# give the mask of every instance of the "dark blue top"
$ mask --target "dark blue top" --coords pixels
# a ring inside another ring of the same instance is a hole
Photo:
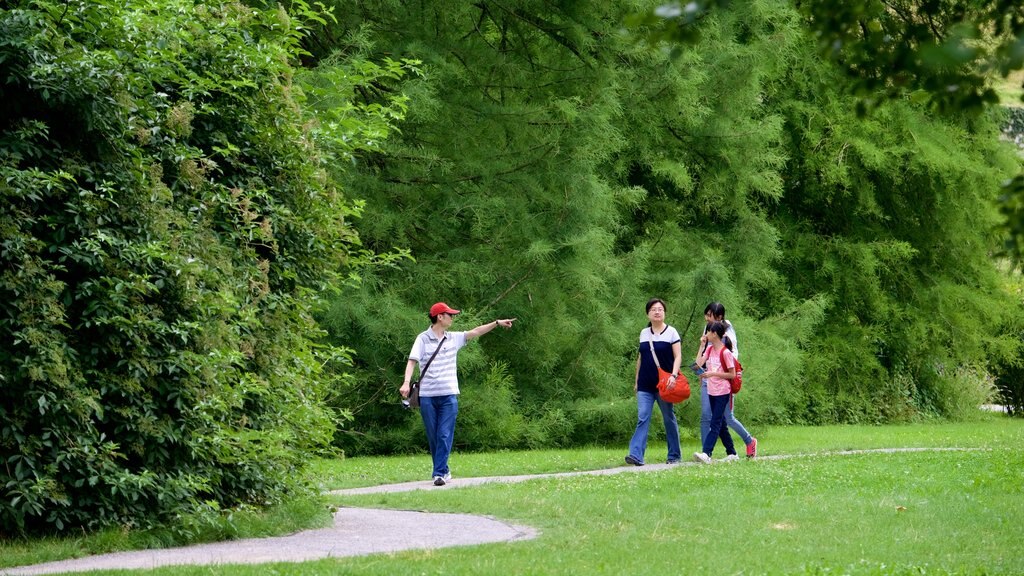
[[[651,327],[646,327],[640,333],[638,350],[640,359],[640,365],[637,380],[637,390],[657,394],[658,371],[651,353],[651,347],[648,342],[651,338]],[[674,360],[672,349],[673,344],[681,342],[677,330],[668,324],[660,333],[653,335],[653,345],[662,369],[668,372],[672,371]]]

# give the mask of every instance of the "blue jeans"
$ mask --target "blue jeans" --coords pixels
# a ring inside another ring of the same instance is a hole
[[[681,449],[677,422],[673,409],[673,405],[660,399],[656,393],[638,391],[636,395],[638,408],[638,420],[636,428],[629,445],[629,454],[639,462],[644,462],[644,455],[646,450],[649,427],[654,405],[656,401],[661,411],[665,427],[668,450],[667,460],[672,461],[677,461],[681,459]]]
[[[729,435],[728,428],[732,428],[742,439],[745,445],[749,445],[753,441],[752,437],[742,424],[735,417],[733,411],[733,403],[731,395],[730,400],[724,414],[725,422],[727,426],[722,428],[721,435],[724,445],[725,441],[725,436]],[[700,429],[702,442],[710,429],[711,415],[711,408],[709,402],[709,396],[707,392],[707,381],[701,378],[700,392],[701,406]],[[731,435],[729,441],[731,444]]]
[[[728,409],[728,405],[731,399],[731,395],[728,394],[719,396],[709,396],[709,401],[711,416],[711,420],[708,433],[702,438],[702,450],[704,454],[711,455],[715,445],[722,432],[724,432],[724,436],[721,437],[726,450],[727,454],[735,454],[735,449],[730,435],[725,424],[725,413]]]
[[[420,397],[420,412],[423,421],[433,462],[433,468],[432,477],[443,476],[450,472],[448,462],[452,447],[457,413],[458,413],[458,395],[447,395],[434,397]]]

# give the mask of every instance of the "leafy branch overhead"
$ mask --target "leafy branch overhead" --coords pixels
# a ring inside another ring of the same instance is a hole
[[[975,110],[999,100],[991,85],[991,78],[1005,78],[1013,71],[1024,68],[1024,5],[1015,0],[955,0],[948,2],[909,0],[853,0],[838,2],[827,0],[801,0],[796,3],[809,30],[817,40],[820,51],[838,65],[854,81],[851,85],[860,97],[858,107],[863,112],[877,105],[880,99],[907,96],[929,102],[941,111]],[[710,11],[728,8],[730,0],[696,0],[688,3],[668,3],[650,11],[631,16],[626,23],[641,32],[653,43],[667,42],[691,45],[700,39],[699,21]]]

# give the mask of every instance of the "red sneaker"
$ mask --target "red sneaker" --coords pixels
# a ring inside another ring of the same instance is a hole
[[[757,445],[758,443],[756,437],[752,437],[752,439],[750,443],[746,445],[746,454],[748,458],[752,458],[756,457],[757,453]]]

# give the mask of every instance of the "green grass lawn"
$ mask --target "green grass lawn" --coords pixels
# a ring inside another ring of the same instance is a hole
[[[454,489],[329,498],[337,505],[483,514],[540,529],[540,537],[530,541],[268,566],[175,567],[154,570],[154,574],[487,574],[913,574],[1024,574],[1024,421],[994,415],[979,422],[901,426],[775,427],[756,431],[764,455],[795,456],[706,466],[686,465],[650,473],[567,477]],[[452,465],[459,477],[591,469],[620,465],[625,447],[454,455]],[[430,459],[425,455],[387,458],[360,458],[318,463],[317,470],[331,488],[397,481],[426,480]],[[962,448],[957,450],[842,455],[832,451],[891,447]],[[663,461],[665,447],[652,444],[647,460]],[[14,548],[0,547],[0,566],[13,565],[6,560]],[[683,449],[697,449],[692,439]],[[400,526],[393,537],[403,538]]]
[[[967,423],[941,423],[892,426],[830,426],[812,427],[794,426],[759,428],[751,427],[752,432],[759,440],[760,455],[807,454],[850,449],[869,449],[895,447],[955,447],[974,448],[1019,445],[1024,438],[1024,420],[1009,419],[1001,415],[983,414],[979,421]],[[453,453],[451,460],[452,472],[458,477],[531,474],[599,469],[622,465],[627,451],[624,446],[603,446],[581,449],[479,453]],[[404,456],[355,458],[318,461],[312,468],[326,490],[358,487],[430,479],[431,466],[423,438],[424,450],[421,454]],[[664,462],[667,455],[664,442],[650,442],[645,460],[654,463]],[[698,447],[694,431],[684,429],[683,456],[687,460]],[[661,427],[660,421],[652,423],[652,429]],[[742,452],[742,445],[734,435],[738,448]],[[715,455],[722,456],[720,444]]]

